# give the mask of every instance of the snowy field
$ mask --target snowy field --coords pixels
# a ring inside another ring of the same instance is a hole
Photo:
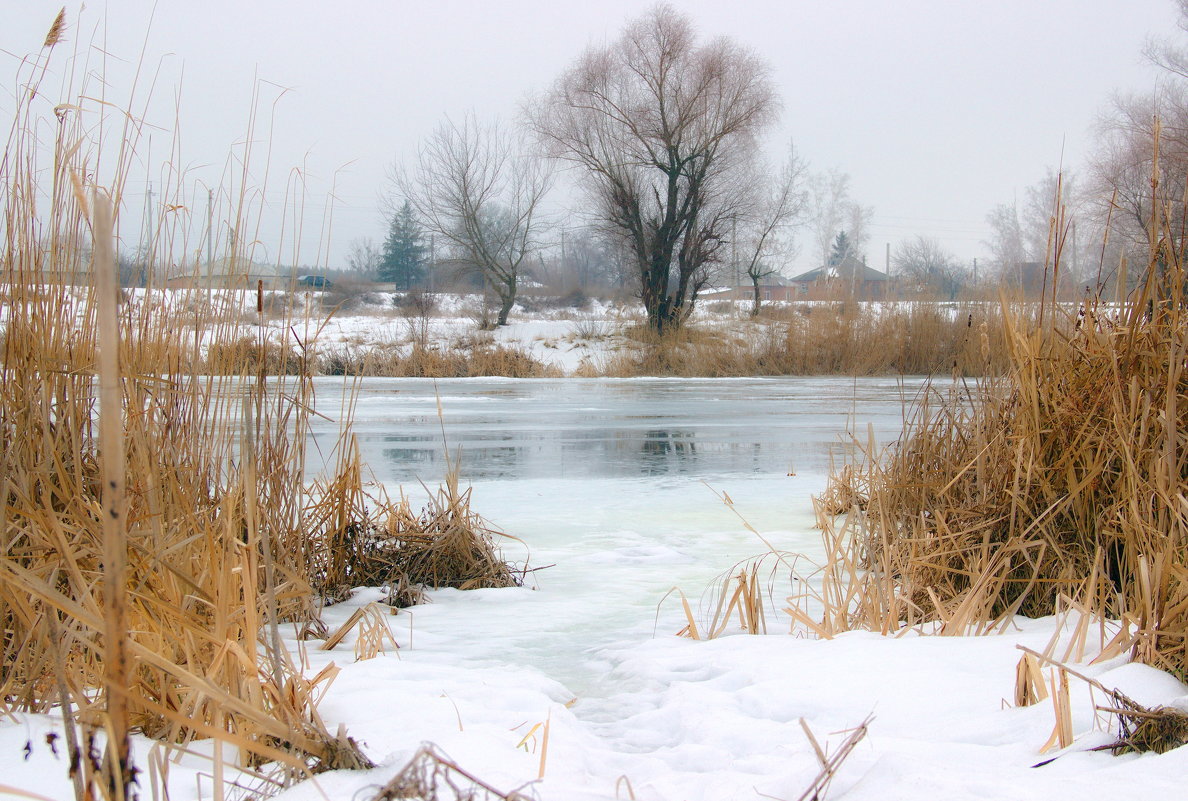
[[[869,422],[883,443],[897,437],[903,408],[921,382],[890,379],[626,379],[620,380],[368,379],[360,385],[355,428],[376,481],[417,496],[420,480],[434,487],[444,467],[436,397],[441,396],[447,445],[461,449],[463,479],[473,487],[473,508],[510,536],[506,558],[540,568],[523,589],[431,592],[431,602],[383,619],[399,648],[357,661],[355,631],[329,652],[288,632],[288,645],[311,677],[332,662],[341,669],[318,707],[331,732],[342,724],[380,766],[372,771],[327,773],[281,794],[284,801],[367,801],[427,742],[492,787],[543,799],[636,799],[652,801],[801,798],[822,769],[805,727],[831,756],[854,728],[869,719],[868,734],[839,767],[827,794],[833,799],[1107,799],[1180,797],[1188,770],[1188,747],[1163,755],[1117,756],[1089,750],[1114,740],[1113,721],[1093,708],[1107,700],[1072,678],[1073,745],[1044,751],[1056,721],[1052,703],[1012,707],[1020,644],[1043,652],[1054,638],[1070,641],[1072,620],[1019,620],[1002,634],[982,637],[880,636],[860,631],[821,641],[794,630],[781,609],[790,590],[786,576],[774,576],[767,592],[768,635],[749,636],[734,629],[713,642],[677,637],[686,620],[674,586],[687,594],[701,625],[711,613],[706,593],[734,564],[763,553],[765,546],[719,498],[725,492],[745,519],[777,548],[819,559],[822,551],[809,497],[823,490],[830,463],[844,456],[849,431],[865,437]],[[21,716],[0,724],[0,785],[55,799],[72,797],[64,762],[45,740],[61,727],[52,716]],[[1097,662],[1093,628],[1089,647],[1075,659],[1079,671],[1148,705],[1188,703],[1188,687],[1165,674],[1118,657]],[[213,799],[208,759],[179,754],[169,768],[170,800]],[[382,598],[380,590],[361,587],[349,601],[324,611],[332,632],[360,607]],[[333,417],[341,407],[341,380],[317,379],[318,408]],[[313,453],[326,453],[337,429],[329,420],[314,436]],[[138,765],[150,765],[149,742],[137,739]]]

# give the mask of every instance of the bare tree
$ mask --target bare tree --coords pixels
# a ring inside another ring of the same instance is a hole
[[[864,205],[852,200],[846,205],[847,225],[846,229],[850,244],[850,255],[864,263],[866,258],[866,248],[870,240],[870,227],[872,223],[874,214],[874,206]]]
[[[1091,221],[1083,212],[1084,205],[1075,174],[1048,169],[1044,177],[1022,191],[1022,202],[1001,203],[990,210],[986,219],[993,233],[985,242],[990,250],[1001,281],[1023,287],[1029,284],[1054,286],[1043,276],[1055,277],[1067,285],[1070,277],[1079,282],[1087,277],[1083,274],[1093,261],[1090,254],[1093,237],[1093,230],[1084,230],[1079,240],[1075,234],[1078,222],[1085,223]]]
[[[1153,92],[1118,96],[1099,124],[1099,144],[1089,170],[1090,191],[1098,198],[1095,221],[1102,232],[1108,231],[1109,242],[1100,246],[1101,268],[1108,274],[1115,267],[1106,263],[1108,251],[1115,251],[1111,260],[1117,265],[1125,259],[1142,265],[1152,261],[1161,240],[1171,231],[1180,232],[1185,218],[1185,177],[1188,173],[1188,51],[1182,34],[1188,33],[1188,0],[1178,0],[1180,37],[1176,39],[1150,40],[1144,52],[1148,59],[1163,71],[1162,79]]]
[[[914,239],[902,241],[896,248],[892,256],[892,264],[897,276],[908,279],[919,288],[925,287],[948,300],[954,300],[964,282],[965,273],[953,255],[942,247],[936,239],[918,234]]]
[[[987,215],[986,220],[991,229],[991,236],[983,243],[990,249],[992,262],[998,271],[1001,279],[1010,280],[1013,271],[1018,269],[1027,258],[1021,221],[1017,202],[997,204]]]
[[[836,255],[839,262],[851,256],[859,260],[863,259],[864,251],[870,236],[869,229],[874,212],[873,207],[860,205],[850,197],[850,175],[835,168],[828,171],[810,175],[807,182],[807,213],[814,243],[820,256],[820,265],[828,266]],[[846,253],[833,254],[834,246],[843,230],[845,235]]]
[[[346,260],[348,269],[363,278],[374,280],[377,274],[382,255],[372,239],[364,237],[352,240],[349,245]]]
[[[849,175],[836,169],[832,169],[827,172],[814,173],[808,179],[808,210],[814,243],[820,256],[820,265],[824,266],[829,264],[831,251],[837,234],[843,229],[847,218],[847,206],[849,202]]]
[[[744,271],[752,283],[753,297],[751,316],[758,316],[761,302],[760,282],[778,272],[772,261],[777,246],[781,244],[779,235],[781,228],[798,221],[804,212],[807,202],[807,194],[804,188],[807,166],[791,148],[789,155],[776,180],[766,182],[765,193],[756,200],[742,217],[738,246],[740,250]],[[787,249],[792,247],[790,240],[785,239],[782,243]]]
[[[1152,233],[1169,219],[1178,219],[1184,196],[1184,177],[1188,172],[1188,81],[1174,76],[1150,94],[1124,96],[1115,99],[1112,109],[1099,124],[1099,148],[1091,164],[1092,187],[1101,198],[1100,216],[1109,216],[1112,233],[1123,236],[1139,251],[1148,247]]]
[[[640,276],[639,291],[651,325],[657,332],[680,325],[692,310],[699,287],[708,280],[707,268],[720,259],[737,211],[730,206],[740,194],[730,176],[754,156],[757,135],[776,119],[777,102],[765,63],[726,37],[699,43],[690,20],[667,5],[658,5],[638,20],[629,23],[617,42],[590,49],[558,79],[552,90],[526,110],[529,122],[552,155],[581,166],[599,214],[620,237]]]
[[[476,269],[501,302],[496,323],[503,326],[515,301],[520,270],[526,258],[538,248],[537,236],[540,225],[540,203],[551,184],[551,175],[540,160],[517,152],[512,137],[494,124],[480,125],[472,114],[467,114],[459,126],[447,117],[423,144],[413,173],[397,170],[393,176],[402,196],[408,199],[427,229],[443,238],[458,260]]]

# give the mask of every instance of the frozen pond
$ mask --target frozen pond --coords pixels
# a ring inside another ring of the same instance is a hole
[[[507,546],[507,558],[549,568],[531,575],[537,593],[439,593],[434,603],[414,613],[420,620],[437,619],[432,628],[467,631],[467,616],[483,615],[483,636],[442,643],[443,653],[481,664],[528,664],[578,692],[596,692],[605,668],[601,649],[681,627],[679,602],[659,603],[668,590],[679,586],[695,602],[720,573],[766,549],[716,493],[727,493],[743,517],[779,548],[816,555],[820,549],[809,497],[823,490],[832,460],[844,458],[853,431],[865,442],[871,425],[880,445],[897,438],[902,427],[904,405],[923,385],[923,379],[780,378],[776,379],[456,380],[368,379],[359,384],[354,426],[366,464],[390,492],[423,493],[420,483],[435,488],[445,472],[443,433],[451,453],[460,453],[462,482],[473,487],[472,507],[500,529],[524,542]],[[318,379],[318,409],[331,417],[342,406],[342,380]],[[338,427],[324,420],[315,431],[317,451],[330,453]]]
[[[403,483],[436,482],[443,476],[445,447],[462,453],[463,476],[472,483],[495,480],[687,477],[704,481],[727,476],[758,476],[805,471],[822,472],[846,447],[852,430],[865,441],[869,422],[881,443],[896,437],[902,426],[903,398],[913,396],[923,382],[918,379],[765,378],[761,379],[592,379],[527,380],[503,379],[368,379],[361,383],[354,421],[365,459],[381,481]],[[322,380],[318,388],[318,408],[330,413],[339,406],[341,381]],[[333,445],[336,429],[326,423],[317,438],[323,450]]]

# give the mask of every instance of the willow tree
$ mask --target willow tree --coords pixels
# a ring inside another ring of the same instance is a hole
[[[765,62],[726,37],[700,43],[689,19],[664,4],[628,25],[615,43],[587,50],[527,112],[530,124],[552,156],[581,166],[598,215],[609,229],[620,236],[638,271],[640,296],[652,327],[659,332],[679,325],[689,316],[710,267],[721,259],[747,188],[739,178],[756,151],[756,139],[775,119],[778,106]]]
[[[501,299],[497,323],[503,326],[515,301],[521,265],[538,247],[537,237],[541,226],[540,203],[551,185],[551,175],[540,160],[520,153],[514,135],[493,124],[481,125],[472,114],[467,114],[460,125],[446,118],[422,144],[415,167],[411,173],[398,168],[393,175],[396,186],[428,230],[441,237],[458,261],[480,272],[487,286]]]

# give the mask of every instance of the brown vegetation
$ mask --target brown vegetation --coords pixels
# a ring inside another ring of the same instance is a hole
[[[318,686],[334,672],[304,677],[280,639],[281,622],[317,623],[315,583],[324,582],[323,560],[340,560],[341,532],[361,518],[358,464],[345,459],[335,478],[311,489],[305,482],[304,454],[312,397],[309,354],[292,321],[277,328],[288,333],[243,335],[243,312],[232,304],[135,302],[116,293],[113,234],[128,159],[121,160],[108,187],[94,186],[106,141],[134,150],[134,131],[104,131],[110,119],[90,117],[88,100],[57,106],[51,169],[40,167],[37,67],[21,94],[0,169],[5,240],[0,256],[0,318],[4,325],[0,366],[0,706],[0,712],[55,710],[64,717],[76,797],[125,799],[137,770],[127,755],[128,734],[134,730],[173,746],[212,737],[233,746],[238,770],[260,769],[259,782],[273,785],[323,769],[369,767],[371,762],[345,733],[331,734],[317,712]],[[106,732],[108,753],[100,757],[89,748],[97,732]],[[214,781],[221,786],[222,750],[215,749]],[[469,515],[461,501],[449,510],[456,519]],[[176,224],[166,205],[159,228]]]
[[[659,336],[643,326],[625,331],[638,344],[618,351],[596,369],[601,374],[619,377],[647,375],[701,377],[764,375],[873,375],[906,374],[983,375],[1001,372],[1008,362],[1002,307],[997,304],[969,304],[952,307],[930,303],[906,303],[872,306],[853,303],[836,303],[794,307],[781,317],[766,316],[757,321],[716,330],[691,326]]]
[[[505,563],[494,540],[504,536],[470,508],[470,490],[459,490],[457,469],[450,469],[445,482],[419,511],[415,511],[405,496],[394,502],[384,496],[368,500],[362,491],[361,470],[357,450],[353,450],[347,465],[324,490],[336,503],[323,505],[316,511],[322,518],[313,521],[314,528],[328,532],[317,552],[310,555],[312,582],[323,600],[329,603],[349,597],[351,588],[363,586],[388,588],[387,604],[403,608],[424,601],[423,588],[479,589],[520,586],[522,575]]]
[[[400,346],[378,347],[356,351],[344,350],[325,356],[322,361],[322,370],[329,375],[440,378],[489,376],[524,378],[557,377],[561,372],[515,347],[485,342],[471,342],[459,347],[438,347],[414,344],[406,354]]]
[[[1188,475],[1188,381],[1184,376],[1188,329],[1181,254],[1154,248],[1147,282],[1119,310],[1089,301],[1070,319],[1053,323],[1054,309],[1032,325],[1007,314],[1008,371],[1002,376],[925,392],[902,443],[855,474],[864,486],[853,491],[868,498],[864,510],[851,513],[849,543],[838,550],[862,561],[867,571],[851,576],[862,586],[846,614],[859,625],[892,629],[924,621],[937,621],[945,633],[992,630],[1013,614],[1048,615],[1072,598],[1098,616],[1117,618],[1134,631],[1133,648],[1136,658],[1184,677],[1188,672],[1188,509],[1183,491]]]

